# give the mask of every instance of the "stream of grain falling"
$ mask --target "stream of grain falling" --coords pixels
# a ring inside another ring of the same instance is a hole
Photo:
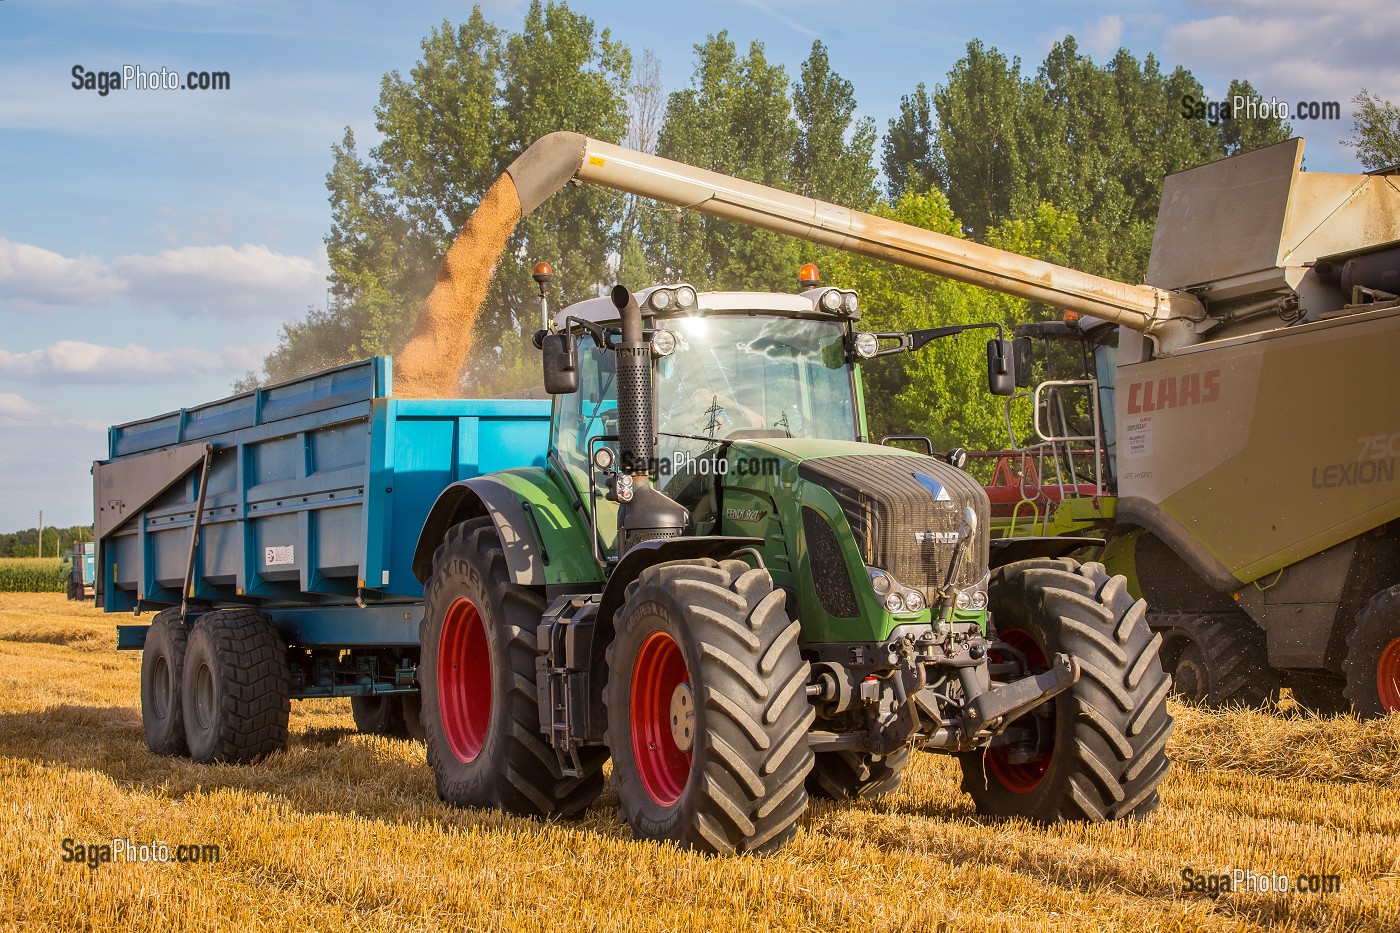
[[[502,174],[490,187],[444,257],[437,273],[435,286],[420,307],[413,334],[402,352],[394,358],[393,395],[399,398],[454,398],[460,394],[459,378],[472,342],[473,327],[497,262],[520,218],[518,195],[509,174]]]

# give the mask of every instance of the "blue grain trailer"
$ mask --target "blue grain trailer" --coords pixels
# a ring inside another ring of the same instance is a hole
[[[118,649],[142,650],[142,720],[153,751],[189,755],[198,760],[251,760],[285,744],[290,699],[350,695],[358,726],[371,732],[418,734],[418,628],[423,590],[411,567],[422,526],[440,492],[453,483],[497,470],[543,464],[548,445],[550,404],[532,400],[408,400],[392,398],[391,360],[376,357],[200,406],[110,428],[108,459],[94,463],[94,508],[97,545],[97,604],[109,612],[155,615],[149,624],[118,625]]]

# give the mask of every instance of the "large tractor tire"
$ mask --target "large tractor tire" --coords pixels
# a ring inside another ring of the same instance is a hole
[[[762,852],[780,847],[793,836],[808,799],[805,783],[814,759],[806,738],[816,715],[805,693],[810,668],[799,652],[800,625],[785,613],[783,591],[775,589],[769,573],[733,559],[719,563],[709,559],[670,562],[647,568],[631,586],[615,621],[617,635],[608,650],[608,737],[623,817],[638,838],[664,840],[709,853]]]
[[[903,747],[880,758],[869,753],[846,750],[815,753],[813,768],[806,783],[810,796],[838,800],[875,797],[895,791],[901,783],[903,770],[911,755],[911,748]]]
[[[1350,699],[1359,715],[1364,718],[1376,718],[1400,711],[1400,585],[1395,585],[1375,595],[1357,616],[1355,625],[1348,638],[1348,648],[1343,667],[1346,678],[1345,696]]]
[[[1280,695],[1279,675],[1268,665],[1266,635],[1245,615],[1225,613],[1201,614],[1173,614],[1150,614],[1149,625],[1163,636],[1162,666],[1172,677],[1174,695],[1191,704],[1211,709],[1234,708],[1258,709],[1276,703]]]
[[[409,734],[402,699],[399,695],[394,694],[382,695],[352,696],[351,701],[352,716],[358,732],[396,738],[407,738]]]
[[[287,743],[290,705],[290,678],[285,645],[270,618],[255,609],[231,609],[204,613],[190,630],[184,663],[181,693],[186,740],[192,759],[199,763],[225,762],[246,763],[281,750]]]
[[[1158,787],[1168,768],[1165,746],[1173,723],[1165,705],[1170,683],[1156,656],[1161,639],[1147,628],[1144,602],[1132,600],[1123,576],[1110,576],[1101,564],[1037,558],[1004,566],[994,573],[991,585],[991,610],[999,639],[1025,656],[1033,673],[1046,669],[1053,654],[1063,652],[1078,661],[1081,676],[1071,688],[1021,718],[1037,728],[1035,745],[1014,756],[1006,745],[961,755],[964,790],[971,794],[978,813],[1000,817],[1021,817],[1044,823],[1104,820],[1146,816],[1159,806]]]
[[[421,656],[419,675],[428,756],[440,798],[450,805],[493,808],[528,817],[579,817],[602,790],[605,749],[581,748],[582,776],[565,777],[540,727],[536,688],[537,630],[546,606],[537,590],[512,582],[499,537],[489,517],[468,520],[451,528],[434,556],[434,571],[425,588],[425,615],[420,627]]]
[[[188,754],[182,711],[181,688],[187,646],[188,630],[181,618],[179,609],[172,608],[158,612],[150,624],[142,652],[140,690],[142,722],[146,740],[151,751],[160,755],[183,756]]]

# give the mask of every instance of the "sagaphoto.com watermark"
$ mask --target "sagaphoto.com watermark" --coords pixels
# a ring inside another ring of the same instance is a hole
[[[80,64],[74,64],[70,72],[72,89],[82,91],[91,91],[104,98],[114,91],[138,90],[145,91],[226,91],[231,89],[231,74],[227,71],[192,70],[183,72],[165,67],[149,70],[137,65],[123,65],[120,69],[106,70],[91,70]]]
[[[69,837],[61,841],[61,861],[85,866],[94,871],[105,864],[216,864],[222,861],[223,853],[220,845],[209,843],[194,843],[171,845],[159,840],[147,843],[125,838],[116,838],[102,842],[82,842]]]
[[[1215,871],[1201,871],[1191,867],[1184,867],[1180,873],[1182,893],[1204,894],[1213,898],[1233,893],[1290,894],[1338,894],[1342,889],[1342,876],[1336,873],[1312,872],[1293,875],[1280,872],[1256,871],[1250,869],[1232,868]]]
[[[1237,119],[1322,120],[1337,120],[1342,118],[1341,104],[1337,101],[1299,101],[1291,104],[1273,97],[1266,100],[1258,96],[1235,95],[1226,100],[1218,101],[1186,95],[1181,98],[1180,112],[1183,118],[1207,120],[1213,123]]]

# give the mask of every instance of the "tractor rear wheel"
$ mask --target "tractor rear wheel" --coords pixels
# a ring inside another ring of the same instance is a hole
[[[792,837],[807,804],[806,780],[814,759],[806,738],[815,716],[805,692],[809,670],[799,651],[800,624],[786,615],[783,591],[775,589],[769,573],[733,559],[721,562],[706,559],[668,562],[645,569],[631,588],[616,620],[616,636],[608,650],[608,737],[623,817],[638,838],[670,841],[710,853],[760,852],[778,848]]]
[[[1343,666],[1347,682],[1344,693],[1354,705],[1357,713],[1364,718],[1376,718],[1400,711],[1400,585],[1395,585],[1375,595],[1357,616],[1355,625],[1347,640],[1348,650]]]
[[[1092,821],[1146,816],[1159,805],[1158,786],[1169,768],[1164,746],[1174,723],[1165,706],[1170,682],[1156,658],[1161,638],[1147,628],[1144,603],[1128,594],[1125,577],[1109,575],[1100,563],[1079,564],[1071,559],[1034,559],[1007,565],[994,572],[991,585],[991,608],[1002,650],[995,652],[1001,662],[1023,655],[1032,673],[1045,669],[1054,653],[1066,653],[1078,662],[1081,676],[1071,688],[1021,718],[1015,725],[1030,725],[1036,740],[1016,746],[1001,745],[961,755],[963,789],[971,794],[978,813],[1003,817],[1023,817],[1039,822]]]
[[[246,763],[282,749],[287,743],[290,702],[290,678],[285,645],[268,615],[251,608],[204,612],[190,631],[183,670],[181,695],[186,739],[192,759],[199,763],[225,762]]]
[[[357,696],[351,697],[352,714],[357,730],[362,733],[397,738],[405,738],[409,735],[401,696],[396,694]]]
[[[172,608],[159,611],[151,622],[142,652],[140,691],[143,729],[149,749],[159,755],[183,756],[188,754],[181,704],[181,687],[188,635],[188,629],[180,617],[179,609]]]
[[[869,753],[846,750],[815,753],[813,769],[806,782],[810,796],[839,800],[880,796],[896,790],[901,783],[903,770],[911,755],[911,748],[903,747],[880,758]]]
[[[1254,709],[1268,706],[1278,701],[1280,688],[1278,675],[1268,664],[1265,633],[1247,617],[1241,614],[1220,613],[1198,614],[1151,614],[1148,624],[1163,637],[1162,666],[1172,677],[1173,695],[1192,704],[1211,709],[1238,707]]]
[[[580,777],[564,777],[555,752],[540,729],[536,684],[537,630],[546,607],[540,592],[512,581],[497,532],[489,516],[466,521],[451,528],[434,556],[434,571],[425,588],[425,613],[420,628],[421,657],[419,675],[428,760],[434,772],[439,797],[450,805],[500,809],[514,814],[541,818],[580,816],[601,791],[606,751],[592,746],[579,749],[584,771]]]

